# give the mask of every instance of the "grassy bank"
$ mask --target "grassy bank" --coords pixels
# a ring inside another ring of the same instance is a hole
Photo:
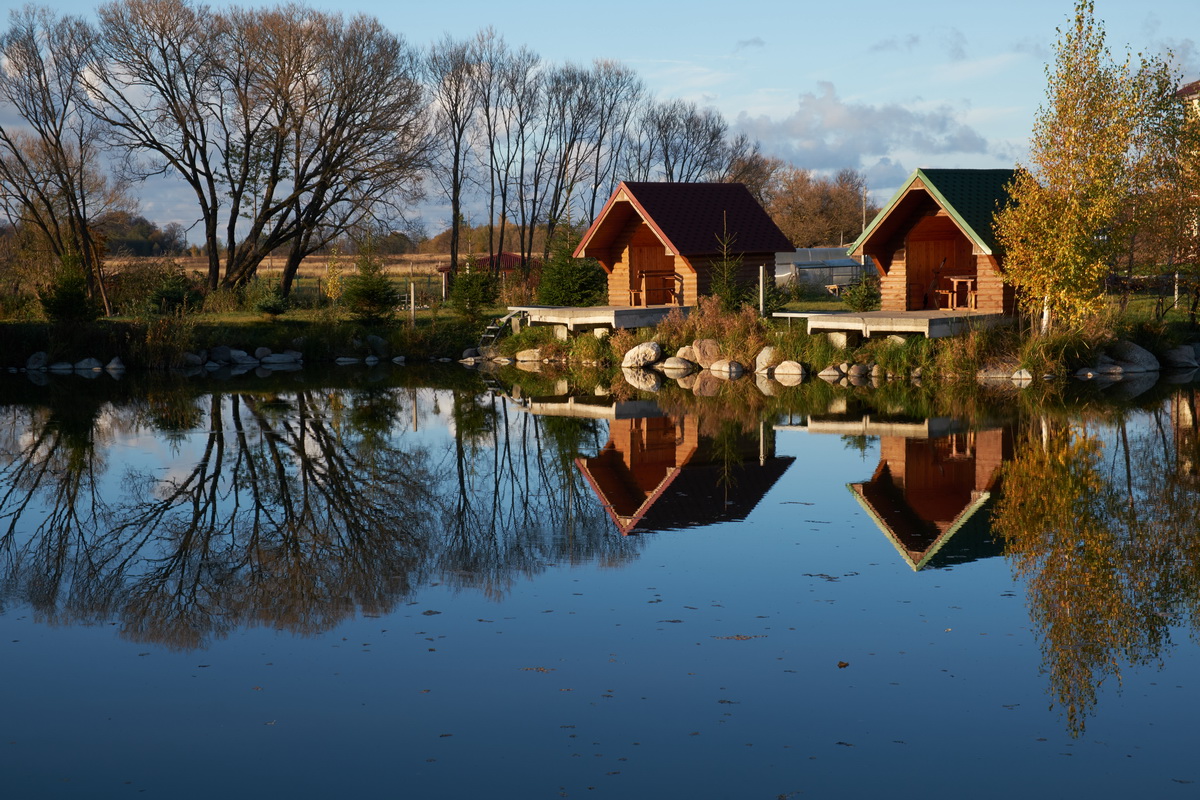
[[[426,310],[418,314],[416,320],[369,325],[321,312],[292,312],[275,319],[247,312],[215,314],[189,314],[142,318],[108,318],[86,323],[54,324],[43,322],[0,322],[0,349],[5,367],[21,367],[34,352],[45,351],[51,361],[75,362],[91,356],[105,362],[117,356],[130,368],[159,369],[181,365],[184,354],[223,345],[250,351],[262,346],[278,352],[288,349],[301,351],[308,362],[330,361],[339,356],[363,356],[366,337],[373,335],[384,339],[391,353],[415,359],[451,357],[457,358],[478,340],[479,330],[456,316],[447,312],[435,313]]]

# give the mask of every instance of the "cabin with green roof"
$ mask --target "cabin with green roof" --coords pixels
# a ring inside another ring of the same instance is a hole
[[[854,256],[871,256],[881,280],[881,312],[937,311],[942,310],[1009,315],[1015,312],[1015,294],[1002,278],[1002,257],[993,230],[994,215],[1009,201],[1008,190],[1015,171],[1011,169],[917,169],[848,251]]]

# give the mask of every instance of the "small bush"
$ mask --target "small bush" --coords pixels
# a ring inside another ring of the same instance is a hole
[[[342,303],[355,319],[365,324],[374,324],[390,322],[394,317],[397,308],[402,300],[402,294],[385,275],[381,264],[368,251],[363,253],[355,260],[356,273],[345,279],[341,299]]]
[[[607,299],[608,289],[607,276],[595,259],[573,257],[568,238],[564,238],[543,268],[537,294],[539,303],[558,306],[590,306],[602,304]]]
[[[279,286],[275,286],[272,290],[260,298],[255,305],[255,310],[265,315],[273,320],[284,313],[289,307],[289,300],[283,296],[282,290]]]
[[[486,310],[494,306],[497,301],[499,292],[497,283],[494,277],[485,271],[470,271],[455,276],[449,298],[449,305],[471,324],[476,324],[483,316]]]
[[[52,285],[38,295],[44,312],[51,322],[74,324],[93,321],[99,316],[99,309],[88,295],[86,279],[81,269],[73,264],[66,264],[62,269]]]
[[[852,310],[861,312],[879,310],[881,302],[880,284],[878,278],[873,276],[868,276],[847,288],[842,294],[843,301]]]

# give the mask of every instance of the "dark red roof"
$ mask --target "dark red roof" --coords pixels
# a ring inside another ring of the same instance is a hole
[[[576,252],[581,255],[601,228],[613,229],[602,224],[623,189],[644,221],[653,228],[675,254],[685,256],[714,254],[718,252],[720,238],[726,232],[733,237],[733,251],[739,253],[769,253],[792,251],[794,247],[744,185],[739,183],[696,183],[622,182],[583,238]]]
[[[1176,95],[1181,98],[1200,93],[1200,80],[1196,80],[1183,86],[1177,91]]]

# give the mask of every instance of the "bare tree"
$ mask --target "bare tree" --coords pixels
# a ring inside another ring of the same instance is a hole
[[[663,102],[652,102],[645,106],[639,121],[637,135],[629,150],[627,171],[635,181],[659,179],[669,182],[693,182],[720,179],[729,161],[728,146],[725,139],[728,126],[720,113],[713,109],[700,109],[695,103],[674,100]]]
[[[471,42],[457,41],[448,35],[431,47],[426,58],[425,67],[432,94],[435,138],[438,145],[434,160],[434,175],[449,199],[451,208],[450,258],[452,271],[458,269],[463,198],[468,179],[468,164],[471,153],[470,140],[478,98],[474,84],[474,68]]]
[[[610,195],[618,180],[616,173],[629,141],[634,115],[644,93],[644,84],[633,70],[617,62],[597,59],[593,66],[597,97],[595,137],[591,175],[592,180],[587,205],[587,223],[595,219],[598,202],[602,202]]]
[[[94,220],[120,204],[120,190],[109,186],[100,169],[98,122],[86,113],[80,78],[85,66],[91,33],[82,19],[56,16],[50,9],[28,6],[10,13],[10,28],[0,39],[0,100],[14,109],[26,129],[0,126],[0,202],[11,221],[38,229],[53,258],[62,266],[78,265],[86,277],[90,295],[101,300],[106,314],[111,313],[102,270],[103,248],[94,231]]]
[[[94,114],[105,123],[109,139],[126,153],[131,175],[176,174],[196,193],[209,261],[208,286],[241,284],[253,276],[260,261],[277,248],[286,248],[285,289],[302,258],[350,227],[401,207],[416,189],[426,141],[420,119],[423,99],[414,52],[370,17],[344,18],[295,6],[216,13],[181,0],[120,0],[101,7],[87,86]],[[224,220],[224,242],[218,233]]]

